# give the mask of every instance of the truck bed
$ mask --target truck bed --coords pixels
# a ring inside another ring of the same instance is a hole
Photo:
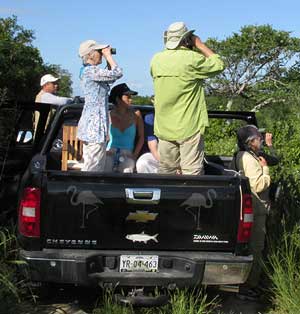
[[[42,216],[41,223],[42,248],[77,248],[137,250],[143,249],[152,250],[190,250],[234,252],[236,244],[241,197],[239,188],[241,180],[237,177],[221,175],[215,176],[205,175],[200,178],[191,176],[164,176],[158,175],[146,176],[135,174],[114,174],[100,175],[96,173],[49,171],[44,174],[43,183],[41,209]]]

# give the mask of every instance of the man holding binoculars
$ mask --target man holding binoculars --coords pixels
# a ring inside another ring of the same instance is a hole
[[[159,139],[159,143],[158,147],[160,158],[159,173],[176,174],[179,168],[183,174],[187,174],[198,175],[203,173],[204,143],[204,133],[205,129],[208,125],[208,117],[204,94],[204,80],[214,76],[222,72],[224,68],[224,64],[219,55],[216,54],[203,43],[198,36],[194,35],[194,30],[189,30],[183,22],[175,22],[170,25],[164,35],[165,49],[160,52],[155,54],[151,62],[151,73],[154,82],[155,102],[155,112],[154,133]]]
[[[88,40],[81,43],[79,49],[79,55],[82,59],[83,65],[80,72],[80,77],[83,94],[85,98],[85,103],[80,120],[79,119],[77,137],[83,141],[83,156],[84,162],[82,171],[104,171],[106,155],[106,142],[108,135],[108,127],[109,123],[108,112],[108,93],[110,89],[109,84],[113,83],[123,75],[122,70],[113,59],[112,54],[115,54],[115,49],[106,44],[100,44],[93,40]],[[106,59],[107,65],[106,69],[101,68],[102,58]]]

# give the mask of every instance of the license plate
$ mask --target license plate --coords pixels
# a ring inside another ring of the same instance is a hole
[[[121,255],[120,258],[120,272],[157,272],[158,270],[158,256],[156,255]]]

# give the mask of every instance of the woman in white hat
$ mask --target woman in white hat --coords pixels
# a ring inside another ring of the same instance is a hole
[[[78,125],[78,130],[77,137],[83,141],[83,155],[84,163],[82,171],[103,171],[105,166],[106,150],[106,143],[108,135],[108,126],[109,122],[108,115],[108,100],[109,84],[113,83],[122,76],[122,70],[113,59],[110,46],[106,44],[100,44],[93,40],[89,40],[82,42],[79,48],[79,56],[82,58],[83,64],[80,75],[81,83],[85,100],[85,104]],[[107,62],[108,68],[103,70],[100,66],[103,56]]]

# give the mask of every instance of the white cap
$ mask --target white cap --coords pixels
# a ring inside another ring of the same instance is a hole
[[[41,78],[40,85],[43,86],[47,83],[51,82],[55,82],[59,80],[59,78],[57,78],[50,74],[47,74],[45,75]]]
[[[100,50],[105,48],[109,46],[108,44],[102,44],[98,43],[94,40],[86,40],[80,44],[79,51],[79,55],[81,58],[85,56],[91,52],[91,51],[96,50]]]

